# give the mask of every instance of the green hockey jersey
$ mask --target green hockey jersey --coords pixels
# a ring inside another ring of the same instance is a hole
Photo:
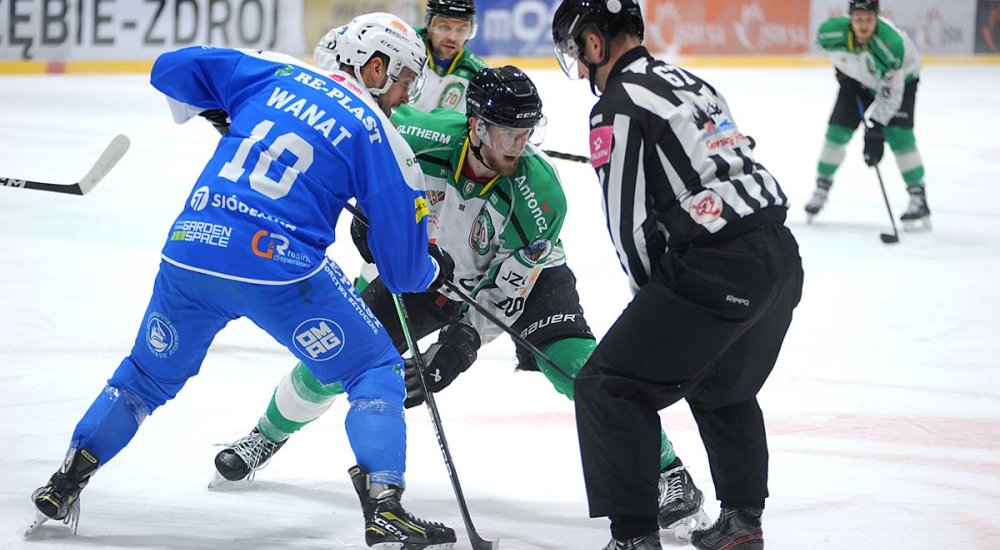
[[[407,104],[397,109],[391,119],[413,150],[425,176],[427,202],[429,207],[428,230],[430,239],[448,252],[456,262],[454,281],[473,295],[477,301],[509,325],[519,317],[535,281],[544,268],[564,264],[565,258],[559,236],[566,214],[567,204],[556,169],[543,153],[529,145],[519,161],[516,172],[510,176],[497,176],[485,183],[462,175],[463,167],[470,144],[466,115],[441,108],[427,114]],[[475,310],[469,309],[463,319],[478,331],[484,344],[503,332]]]
[[[882,124],[888,124],[902,104],[905,83],[918,78],[921,67],[920,57],[915,45],[908,35],[886,19],[879,17],[875,33],[865,45],[857,45],[849,16],[841,16],[828,19],[820,27],[818,34],[818,45],[829,53],[834,67],[874,92],[875,100],[868,112],[869,118]]]

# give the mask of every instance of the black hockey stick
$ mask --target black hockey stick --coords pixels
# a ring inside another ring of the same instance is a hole
[[[451,281],[445,281],[445,286],[458,295],[467,303],[499,328],[511,336],[516,343],[524,347],[550,365],[558,372],[570,380],[575,379],[543,352],[530,342],[476,301],[473,297]],[[355,205],[346,202],[345,207],[356,219],[368,226],[368,221],[364,214],[359,211]]]
[[[409,326],[409,318],[402,299],[397,294],[392,294],[404,336],[413,357],[424,393],[426,405],[431,417],[436,437],[445,462],[448,473],[473,550],[490,550],[499,548],[499,540],[490,541],[482,538],[477,532],[471,518],[467,505],[443,430],[442,422],[432,393],[427,386],[425,379],[426,366],[416,342],[413,338]]]
[[[71,184],[57,184],[12,178],[0,177],[0,187],[10,187],[46,191],[76,195],[84,195],[91,191],[111,170],[129,149],[130,141],[125,135],[118,135],[111,142],[97,160],[93,166],[79,182]]]
[[[875,170],[880,187],[885,203],[893,230],[893,234],[883,233],[880,234],[881,241],[886,244],[894,244],[899,242],[899,235],[895,221],[884,185],[883,179],[881,175],[878,163],[872,165]],[[856,96],[856,101],[860,115],[862,119],[862,123],[868,128],[867,124],[864,123],[864,107],[860,96]]]
[[[542,152],[551,157],[557,159],[567,160],[575,162],[586,163],[590,163],[590,158],[587,156],[565,153],[553,150],[542,150]]]

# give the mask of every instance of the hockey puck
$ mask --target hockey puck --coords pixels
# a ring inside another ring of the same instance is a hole
[[[898,236],[892,234],[882,233],[880,236],[881,241],[886,244],[894,244],[899,242]]]

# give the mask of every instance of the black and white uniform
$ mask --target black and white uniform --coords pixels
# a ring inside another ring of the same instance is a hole
[[[653,59],[642,46],[625,53],[611,70],[604,93],[591,112],[591,161],[601,182],[608,229],[635,296],[599,344],[575,383],[577,420],[591,516],[656,515],[659,438],[659,410],[687,398],[707,450],[717,494],[724,506],[762,505],[767,493],[767,449],[762,416],[755,396],[772,369],[801,294],[802,272],[796,241],[783,223],[788,200],[773,176],[753,159],[751,140],[739,131],[724,99],[709,84],[682,69]]]

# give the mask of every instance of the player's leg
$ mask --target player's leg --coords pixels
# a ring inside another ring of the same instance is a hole
[[[921,227],[930,229],[930,212],[926,195],[924,176],[924,166],[914,133],[915,119],[915,105],[918,79],[906,84],[903,100],[900,109],[885,129],[885,137],[896,159],[897,165],[907,188],[910,199],[907,207],[900,219],[904,222],[904,228],[911,229]]]
[[[264,414],[260,418],[255,428],[246,436],[233,442],[217,454],[215,460],[217,475],[209,487],[214,487],[225,480],[236,481],[247,478],[252,479],[256,471],[266,466],[271,458],[295,432],[318,418],[330,408],[337,397],[345,392],[340,382],[325,384],[319,381],[303,363],[299,363],[278,384]],[[374,279],[364,290],[349,293],[345,298],[352,306],[366,311],[366,319],[387,319],[385,324],[379,323],[381,327],[386,328],[398,350],[404,351],[406,344],[401,332],[392,296],[379,279]],[[437,293],[405,294],[404,300],[410,314],[411,328],[418,339],[437,329],[458,312],[457,305]]]
[[[825,205],[836,172],[846,156],[846,148],[853,134],[862,120],[857,105],[858,97],[862,99],[863,104],[871,104],[871,98],[867,91],[856,81],[837,71],[836,76],[840,86],[833,110],[831,114],[817,167],[816,187],[805,207],[806,212],[811,216],[819,213]]]
[[[426,544],[442,544],[455,541],[454,530],[415,518],[403,509],[399,502],[404,484],[406,441],[406,428],[403,410],[404,389],[401,358],[384,329],[368,308],[359,308],[351,285],[337,265],[330,263],[317,275],[290,288],[257,289],[259,306],[247,312],[248,317],[281,342],[305,365],[317,381],[325,385],[341,382],[350,402],[345,424],[349,441],[359,466],[351,471],[356,487],[363,486],[368,492],[358,491],[368,526],[389,522],[391,529],[366,529],[367,544],[408,542]]]
[[[46,517],[70,522],[75,520],[79,505],[78,496],[95,471],[113,458],[131,441],[145,417],[174,397],[190,377],[196,375],[213,338],[238,312],[221,313],[230,309],[226,303],[235,283],[184,270],[163,262],[154,284],[153,292],[130,355],[124,359],[76,426],[64,464],[50,479],[47,485],[36,490],[33,497],[36,506]]]

